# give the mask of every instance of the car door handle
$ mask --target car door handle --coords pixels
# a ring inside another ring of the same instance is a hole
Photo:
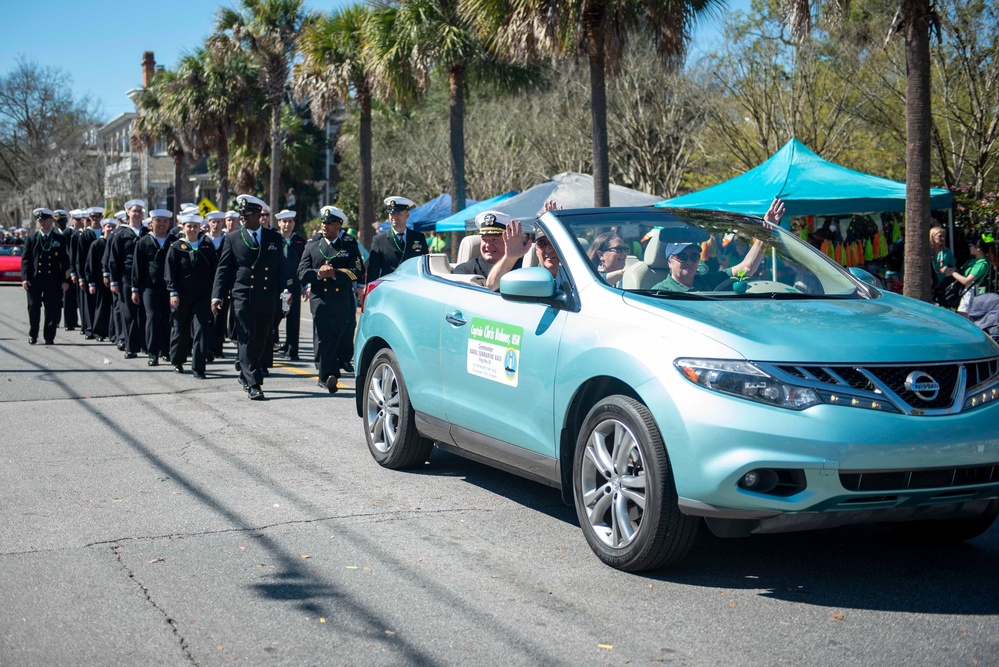
[[[460,311],[454,311],[446,315],[446,321],[451,324],[457,326],[461,326],[466,324],[467,322]]]

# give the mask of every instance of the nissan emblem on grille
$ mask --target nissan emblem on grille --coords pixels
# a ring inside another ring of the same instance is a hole
[[[905,388],[924,401],[929,402],[935,400],[940,390],[940,384],[931,376],[927,373],[922,371],[914,371],[909,373],[904,383]]]

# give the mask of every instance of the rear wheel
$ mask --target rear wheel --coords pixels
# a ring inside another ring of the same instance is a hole
[[[681,514],[678,508],[676,491],[667,453],[660,432],[647,408],[631,397],[616,394],[603,400],[591,409],[578,436],[573,467],[573,487],[576,511],[584,535],[593,552],[606,564],[625,571],[639,571],[663,568],[682,559],[693,545],[700,523],[699,519]]]
[[[993,524],[999,516],[999,500],[993,499],[988,504],[986,510],[977,516],[955,519],[932,520],[890,524],[885,524],[895,535],[906,540],[922,544],[949,544],[961,542],[973,539],[985,533]]]
[[[387,348],[378,352],[369,366],[363,387],[362,412],[364,416],[366,441],[373,458],[382,466],[392,469],[402,469],[422,465],[428,460],[434,442],[419,435],[415,426],[415,416],[397,360],[393,352]]]

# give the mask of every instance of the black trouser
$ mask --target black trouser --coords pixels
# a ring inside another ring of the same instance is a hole
[[[96,295],[89,295],[89,286],[81,288],[77,282],[75,289],[79,290],[79,295],[78,302],[79,306],[81,327],[84,334],[89,335],[94,335],[93,330],[94,326],[93,321],[96,304]]]
[[[356,308],[349,313],[345,315],[347,329],[341,337],[338,352],[338,356],[341,364],[347,362],[352,362],[354,351],[354,337],[356,325]]]
[[[196,299],[181,295],[179,307],[171,312],[172,326],[170,336],[170,360],[173,365],[182,366],[190,353],[192,357],[192,370],[204,373],[206,366],[207,356],[213,339],[214,319],[211,313],[211,299],[209,294]]]
[[[147,353],[151,359],[167,355],[170,336],[170,314],[169,295],[164,285],[142,289],[142,304],[145,314],[145,337]]]
[[[115,295],[106,287],[102,284],[95,286],[96,292],[91,298],[95,301],[95,306],[88,333],[96,337],[105,338],[110,337],[111,316],[112,306]]]
[[[123,285],[119,284],[119,293],[116,300],[118,311],[116,333],[119,341],[124,342],[126,354],[138,354],[143,345],[142,336],[143,332],[139,315],[142,306],[134,304],[131,299],[131,292]]]
[[[27,304],[29,319],[29,337],[34,339],[38,337],[41,319],[41,311],[44,304],[45,311],[43,337],[45,341],[53,341],[60,321],[62,304],[62,287],[43,289],[32,287],[27,292]]]
[[[301,315],[301,291],[290,291],[290,309],[283,319],[285,323],[285,339],[280,348],[290,356],[299,354],[300,331]],[[275,321],[274,332],[274,338],[275,342],[280,340],[279,332],[280,324],[280,319]]]
[[[263,372],[266,348],[271,335],[274,315],[273,309],[254,310],[248,307],[238,308],[233,307],[236,322],[235,331],[237,343],[238,357],[244,382],[250,386],[261,386],[263,379]]]
[[[63,321],[65,327],[74,329],[79,326],[78,311],[78,293],[74,283],[63,295]]]
[[[320,379],[324,380],[330,376],[340,378],[340,348],[342,338],[347,331],[349,322],[351,318],[349,313],[343,312],[342,307],[338,309],[313,299],[312,308],[313,319],[317,340],[317,367]]]

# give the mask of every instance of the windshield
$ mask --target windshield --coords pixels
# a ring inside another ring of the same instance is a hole
[[[23,247],[19,246],[5,245],[0,247],[0,256],[21,256],[23,252]]]
[[[841,268],[811,246],[784,230],[767,225],[757,218],[721,212],[644,208],[640,209],[594,209],[558,212],[557,217],[567,226],[582,251],[590,260],[590,270],[610,286],[626,291],[666,298],[701,299],[767,298],[869,298],[877,294],[874,290],[858,289],[857,283]]]

